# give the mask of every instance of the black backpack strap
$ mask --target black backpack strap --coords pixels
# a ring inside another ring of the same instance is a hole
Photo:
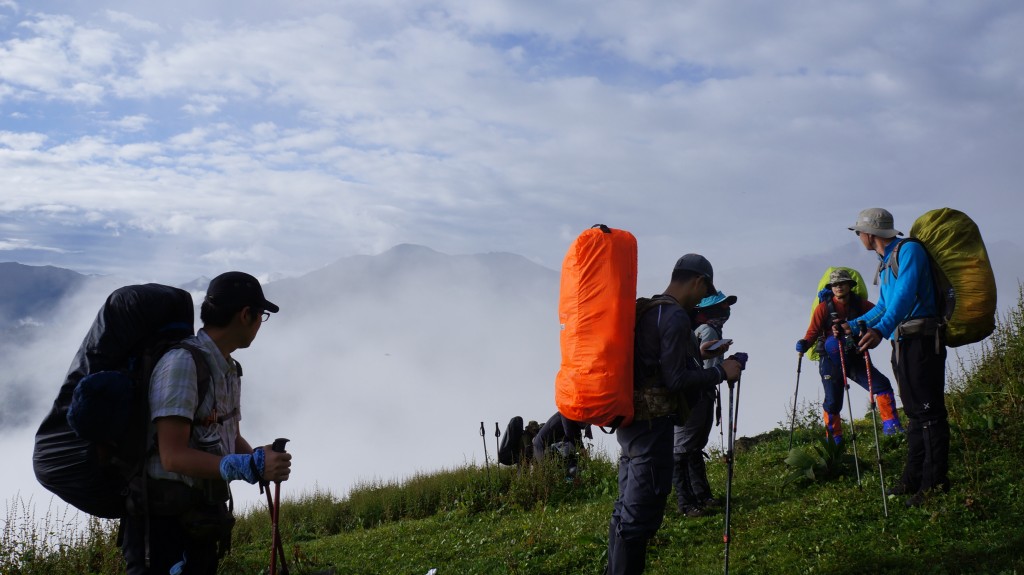
[[[900,240],[894,248],[888,259],[880,262],[873,281],[873,285],[878,285],[880,276],[885,269],[891,269],[894,279],[898,277],[899,269],[899,262],[898,258],[900,249],[905,242],[916,242],[920,244],[921,242],[915,238],[905,238]]]
[[[196,369],[197,381],[197,398],[196,409],[199,409],[210,389],[213,378],[212,373],[207,360],[201,349],[194,345],[182,341],[168,349],[185,349],[191,353]]]
[[[856,294],[851,291],[849,295],[848,315],[848,319],[860,317],[863,313],[863,300]]]

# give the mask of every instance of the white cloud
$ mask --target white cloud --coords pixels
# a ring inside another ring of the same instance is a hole
[[[44,246],[32,243],[28,240],[15,238],[0,238],[0,251],[29,250],[46,252],[67,253],[67,250],[60,248]]]
[[[123,117],[114,121],[106,123],[122,131],[129,132],[138,132],[143,130],[154,120],[145,114],[138,114]]]
[[[41,90],[56,100],[47,110],[19,99],[19,130],[5,127],[6,134],[38,134],[0,155],[5,183],[18,181],[7,209],[28,209],[42,199],[104,214],[103,219],[181,248],[188,226],[230,221],[268,235],[261,243],[268,271],[299,270],[347,253],[378,250],[400,241],[422,242],[447,251],[512,250],[556,268],[570,232],[600,220],[635,229],[657,253],[643,257],[671,259],[679,243],[717,233],[725,216],[693,218],[694,212],[723,209],[738,222],[727,235],[758,261],[805,245],[786,218],[763,217],[775,209],[806,222],[809,238],[833,233],[832,213],[854,213],[865,203],[901,206],[909,216],[937,203],[964,205],[963,189],[977,190],[974,213],[1012,197],[1021,175],[1011,151],[1019,148],[1020,95],[1017,27],[1023,10],[1007,7],[852,6],[830,3],[810,8],[784,2],[769,13],[712,4],[666,8],[662,2],[511,3],[494,0],[471,3],[345,5],[307,4],[284,11],[270,2],[254,4],[242,14],[234,3],[186,3],[173,10],[156,6],[94,7],[103,18],[55,9],[52,16],[28,14],[0,50],[43,66],[0,67],[0,90]],[[199,254],[245,254],[255,242],[249,234],[219,233],[220,223],[186,241]],[[818,200],[826,189],[830,200],[826,211]]]
[[[0,131],[0,145],[15,151],[20,151],[33,150],[41,147],[47,141],[47,137],[45,134],[33,132],[21,133],[16,132]]]
[[[124,25],[132,30],[154,34],[162,31],[160,25],[154,22],[133,16],[132,14],[120,11],[107,9],[105,13],[108,19],[112,22]]]
[[[200,94],[188,97],[190,102],[182,106],[182,110],[191,115],[200,116],[210,116],[220,111],[222,106],[229,101],[226,97],[215,95]]]

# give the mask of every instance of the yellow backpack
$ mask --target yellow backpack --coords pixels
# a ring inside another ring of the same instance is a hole
[[[899,268],[898,255],[901,245],[909,240],[921,243],[929,255],[938,310],[945,323],[945,344],[953,348],[982,340],[994,331],[997,297],[995,280],[989,257],[978,227],[965,213],[949,208],[941,208],[924,213],[913,223],[908,237],[896,246],[887,264],[897,278]]]

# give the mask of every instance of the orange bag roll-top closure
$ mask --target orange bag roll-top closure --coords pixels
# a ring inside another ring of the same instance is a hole
[[[555,401],[560,414],[572,420],[601,426],[624,427],[633,419],[633,358],[637,265],[637,241],[630,232],[600,225],[582,232],[569,247],[562,266],[559,302],[561,365],[555,381]]]

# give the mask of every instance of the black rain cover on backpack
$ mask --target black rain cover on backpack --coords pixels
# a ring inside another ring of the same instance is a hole
[[[505,432],[500,441],[500,445],[497,456],[499,463],[506,465],[519,464],[522,453],[522,448],[521,441],[524,429],[522,416],[514,416],[507,425]]]
[[[182,339],[194,334],[194,307],[190,293],[177,288],[155,284],[125,286],[114,291],[104,303],[76,355],[51,410],[37,431],[33,456],[33,466],[36,477],[42,485],[68,503],[89,514],[106,518],[120,518],[124,514],[128,477],[140,469],[146,452],[148,416],[148,380],[154,366],[164,352]],[[128,431],[117,441],[94,441],[80,437],[68,422],[68,411],[76,386],[87,375],[113,371],[125,373],[136,390],[130,396],[131,412],[109,415],[123,418]]]

